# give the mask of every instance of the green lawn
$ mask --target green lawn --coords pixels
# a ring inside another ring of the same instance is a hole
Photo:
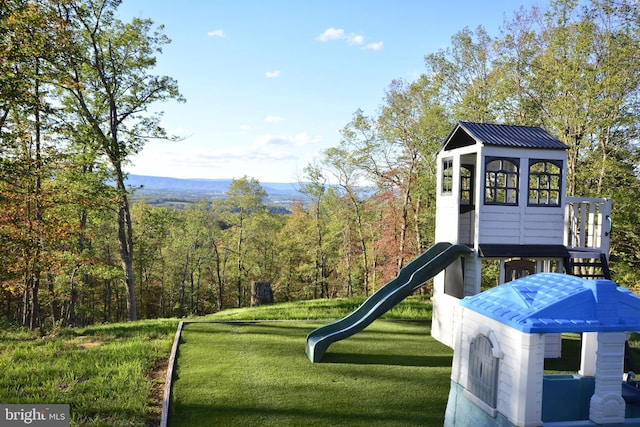
[[[305,337],[311,330],[323,324],[316,321],[290,321],[219,323],[194,323],[185,325],[178,354],[170,420],[171,427],[213,425],[236,426],[442,426],[449,388],[452,351],[429,336],[429,322],[378,320],[361,333],[332,345],[320,364],[312,364],[305,356]]]
[[[352,312],[364,299],[318,300],[247,309],[228,310],[196,320],[237,320],[233,323],[194,323],[186,325],[179,350],[170,426],[279,426],[322,425],[441,426],[447,397],[452,353],[450,349],[432,339],[429,334],[430,303],[421,297],[410,297],[359,334],[331,346],[320,364],[310,364],[304,352],[306,335],[315,328]],[[72,426],[154,426],[158,424],[164,382],[163,369],[166,365],[178,322],[174,319],[159,319],[74,329],[62,329],[44,337],[19,329],[4,327],[0,331],[0,403],[70,403]],[[575,372],[579,366],[580,340],[571,334],[563,339],[563,358],[547,361],[544,366],[552,372]],[[640,346],[639,334],[632,334],[631,345]],[[639,352],[634,348],[636,366],[640,366]]]
[[[4,404],[70,404],[71,426],[103,426],[108,427],[157,425],[160,418],[161,398],[165,380],[161,366],[166,365],[178,321],[162,319],[98,326],[79,329],[65,329],[44,337],[19,329],[0,329],[0,402]]]
[[[116,324],[99,325],[83,328],[58,329],[44,336],[4,324],[0,326],[0,404],[29,404],[34,403],[57,404],[70,404],[72,426],[137,426],[142,427],[158,425],[165,377],[164,372],[178,323],[177,319],[158,319]],[[317,319],[340,318],[354,309],[364,300],[356,298],[281,304],[251,309],[226,310],[204,319]],[[390,313],[391,318],[405,317],[417,313],[427,317],[429,306],[415,298]],[[311,322],[307,327],[298,331],[303,343],[295,345],[296,351],[304,353],[304,335],[315,326]],[[233,358],[216,356],[216,362],[224,361]],[[257,356],[253,363],[261,364],[258,353],[253,353]],[[294,338],[285,336],[277,339],[287,341]],[[209,351],[205,350],[206,358],[212,361]],[[212,425],[209,421],[205,421],[200,426]]]

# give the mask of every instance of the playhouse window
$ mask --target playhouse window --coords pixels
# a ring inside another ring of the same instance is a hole
[[[493,355],[493,346],[489,338],[484,335],[478,335],[470,343],[469,365],[468,378],[468,390],[474,395],[492,408],[496,408],[497,402],[498,379],[499,369],[499,359]]]
[[[453,158],[444,158],[442,165],[442,195],[451,195],[453,188]]]
[[[528,204],[531,206],[560,206],[561,177],[561,170],[562,163],[559,161],[537,160],[530,160],[529,167],[529,186],[528,190],[529,198]]]
[[[518,205],[519,159],[493,158],[487,158],[485,169],[485,204],[514,205]]]
[[[462,165],[460,169],[460,205],[473,205],[473,165]]]

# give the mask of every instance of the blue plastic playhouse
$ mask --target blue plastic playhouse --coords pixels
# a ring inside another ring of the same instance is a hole
[[[640,388],[630,375],[624,372],[625,342],[630,332],[640,330],[640,298],[609,280],[588,280],[564,274],[542,273],[515,280],[461,301],[460,322],[457,328],[451,386],[444,426],[584,426],[609,425],[640,426]],[[580,368],[576,374],[551,375],[543,373],[547,336],[562,333],[581,333],[581,349]]]

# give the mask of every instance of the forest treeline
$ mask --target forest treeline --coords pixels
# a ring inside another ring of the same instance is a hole
[[[640,9],[636,0],[552,1],[543,9],[520,9],[506,17],[500,35],[490,36],[482,26],[457,31],[448,47],[425,55],[425,72],[414,81],[390,81],[377,112],[356,111],[345,123],[339,143],[306,167],[299,187],[309,202],[292,206],[288,214],[276,214],[265,207],[266,193],[257,180],[248,176],[233,181],[224,199],[204,200],[184,210],[153,207],[140,200],[132,202],[123,167],[150,137],[169,138],[150,106],[162,100],[182,100],[175,79],[152,74],[157,55],[169,40],[152,21],[138,18],[126,23],[117,19],[118,0],[0,0],[0,319],[47,331],[51,327],[156,317],[198,315],[249,304],[251,281],[270,281],[277,301],[372,294],[405,264],[434,243],[436,153],[457,120],[541,126],[569,146],[568,194],[613,198],[613,227],[610,259],[613,278],[621,285],[637,289],[640,274],[638,201],[640,194],[638,139],[640,120]]]

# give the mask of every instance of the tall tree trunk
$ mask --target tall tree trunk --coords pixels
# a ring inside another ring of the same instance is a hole
[[[128,320],[133,321],[137,320],[134,268],[133,267],[133,233],[132,222],[124,179],[124,175],[119,163],[113,162],[116,174],[116,189],[119,195],[118,206],[118,218],[117,222],[118,226],[118,237],[120,245],[120,257],[125,279],[126,299]]]
[[[42,249],[42,207],[41,203],[42,191],[42,167],[41,138],[42,140],[41,130],[40,101],[39,80],[36,78],[35,87],[35,109],[34,113],[35,125],[35,177],[34,200],[33,204],[36,233],[34,236],[35,249],[32,272],[33,276],[31,298],[31,308],[29,322],[29,328],[32,330],[39,326],[39,315],[40,311],[39,302],[39,292],[41,273],[40,268],[40,260]],[[36,75],[39,75],[39,63],[36,61]]]
[[[420,210],[422,198],[418,195],[414,204],[413,214],[414,228],[416,246],[418,254],[422,253],[425,249],[424,241],[422,237],[422,233],[420,227]]]
[[[353,297],[353,285],[352,270],[351,253],[352,255],[351,246],[351,233],[350,228],[348,223],[345,227],[347,235],[344,239],[345,241],[344,248],[346,261],[347,275],[347,297]]]
[[[239,309],[242,305],[242,269],[243,271],[242,262],[242,251],[243,239],[242,218],[240,221],[240,226],[239,235],[237,243],[237,256],[236,260],[237,276],[236,288],[237,292],[237,306]]]
[[[316,202],[315,216],[316,234],[315,266],[314,279],[314,299],[318,298],[318,286],[320,289],[320,298],[329,298],[328,294],[325,294],[323,260],[322,262],[323,252],[323,240],[320,213],[320,198],[318,198]]]
[[[362,215],[360,209],[359,203],[351,193],[350,195],[351,199],[354,206],[354,210],[356,215],[356,220],[357,224],[358,232],[359,243],[361,248],[361,253],[363,273],[363,286],[365,297],[369,297],[369,273],[368,256],[366,244],[366,240],[364,234],[362,220]]]
[[[55,327],[60,317],[58,300],[55,292],[54,285],[54,278],[53,274],[49,273],[47,280],[47,288],[51,302],[51,315],[52,325]]]
[[[111,320],[111,301],[112,297],[111,284],[111,279],[105,279],[104,282],[103,305],[103,320],[105,323]]]
[[[399,247],[397,263],[397,274],[404,267],[406,256],[406,249],[408,226],[409,207],[410,197],[410,182],[405,185],[407,185],[403,195],[402,208],[401,206],[402,211],[400,225]]]
[[[31,299],[32,280],[33,278],[30,274],[28,267],[25,270],[24,283],[24,287],[22,299],[22,305],[21,322],[24,327],[28,326],[30,317]]]
[[[180,318],[184,317],[184,307],[186,295],[186,283],[188,270],[189,260],[189,255],[187,254],[181,280],[180,291],[179,306],[178,317]]]
[[[215,260],[215,272],[218,283],[218,293],[216,302],[216,306],[217,310],[221,310],[223,306],[224,285],[220,267],[221,263],[221,259],[217,244],[213,241],[212,247],[214,252]]]
[[[72,273],[70,280],[70,297],[67,311],[66,316],[66,326],[77,326],[76,321],[75,308],[77,304],[78,292],[75,286],[75,277],[79,267],[77,264]]]
[[[32,304],[31,315],[29,321],[29,329],[33,330],[40,325],[40,320],[39,293],[40,281],[41,275],[38,267],[34,272],[34,276],[32,294]]]

